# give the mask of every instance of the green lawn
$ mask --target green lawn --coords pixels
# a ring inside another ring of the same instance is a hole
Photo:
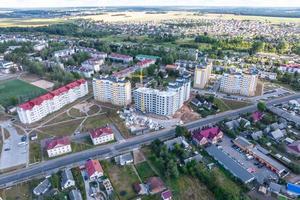
[[[5,107],[9,106],[15,103],[21,103],[29,100],[47,92],[47,91],[43,89],[30,84],[24,81],[16,79],[17,80],[11,80],[1,83],[0,84],[0,104],[4,106]],[[13,97],[16,101],[14,102]]]
[[[144,163],[140,163],[136,165],[135,166],[139,174],[139,175],[143,181],[144,182],[149,178],[153,176],[157,176],[153,170],[151,168],[147,162],[142,162]]]

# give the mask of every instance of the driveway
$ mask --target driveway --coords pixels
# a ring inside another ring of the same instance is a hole
[[[16,167],[16,166],[25,165],[29,162],[29,151],[28,138],[27,136],[26,141],[22,142],[21,139],[23,135],[18,135],[17,130],[13,127],[9,121],[4,121],[6,122],[0,122],[1,129],[5,129],[9,132],[10,135],[6,140],[4,134],[3,135],[2,133],[3,145],[0,160],[0,171],[3,170]]]

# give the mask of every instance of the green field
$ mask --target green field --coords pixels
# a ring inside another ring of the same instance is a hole
[[[1,83],[0,84],[0,104],[4,106],[5,107],[27,101],[31,99],[47,92],[47,91],[43,89],[30,84],[21,80],[15,79],[17,80],[11,80]]]

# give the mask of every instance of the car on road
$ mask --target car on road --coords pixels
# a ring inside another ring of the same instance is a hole
[[[9,151],[11,149],[9,148],[5,148],[4,151]]]
[[[21,139],[22,142],[25,142],[27,138],[27,136],[22,136]]]

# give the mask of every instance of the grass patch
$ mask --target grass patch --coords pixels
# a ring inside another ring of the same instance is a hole
[[[144,182],[149,178],[153,176],[156,176],[156,174],[152,169],[147,162],[143,162],[141,163],[140,163],[136,165],[135,165],[137,172],[138,170],[139,175],[143,182]]]
[[[68,121],[70,122],[65,122],[58,124],[52,126],[52,125],[45,127],[40,129],[41,131],[46,133],[47,134],[54,136],[67,136],[73,134],[74,132],[82,121],[82,119],[77,119],[79,120]]]
[[[42,156],[41,145],[39,143],[35,142],[30,142],[30,152],[29,157],[30,163],[34,163],[39,162],[42,160]]]
[[[137,196],[133,189],[132,185],[135,183],[139,182],[137,175],[136,175],[132,166],[122,166],[115,165],[110,162],[103,162],[101,163],[107,175],[110,179],[115,190],[117,195],[118,195],[119,199],[126,200],[133,199]]]
[[[81,112],[79,112],[81,111],[75,108],[71,108],[69,111],[69,113],[71,116],[76,118],[77,117],[81,117],[86,116],[86,114]]]
[[[95,114],[100,111],[100,107],[96,105],[92,105],[94,106],[91,106],[89,111],[87,113],[88,115],[92,115]]]
[[[12,105],[16,103],[22,103],[38,96],[47,92],[47,91],[43,89],[30,84],[26,82],[21,80],[16,79],[14,80],[10,80],[0,84],[0,104],[4,106],[5,107]]]
[[[64,113],[63,113],[59,115],[54,119],[48,122],[47,124],[51,124],[65,121],[73,119],[71,117],[70,118],[66,112]]]
[[[83,131],[89,131],[87,130],[98,128],[106,125],[112,122],[105,116],[107,115],[97,115],[99,116],[95,116],[87,118],[83,124]]]
[[[218,107],[220,111],[220,112],[224,112],[228,110],[230,110],[230,108],[222,99],[214,98],[214,102],[213,103],[218,106]]]
[[[175,180],[173,179],[167,182],[167,183],[170,187],[172,190],[172,192],[174,199],[187,200],[212,200],[214,199],[214,195],[207,189],[206,185],[200,182],[197,178],[191,177],[184,175],[183,175],[179,177],[179,178]]]
[[[231,109],[239,109],[250,105],[251,104],[243,101],[239,101],[224,99],[221,100]]]

